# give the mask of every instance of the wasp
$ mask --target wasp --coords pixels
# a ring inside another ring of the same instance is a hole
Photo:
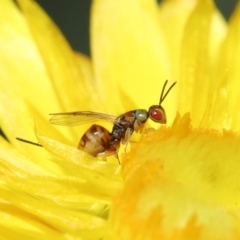
[[[99,120],[104,120],[109,121],[113,123],[113,127],[111,132],[102,126],[97,124],[93,124],[83,135],[79,141],[78,148],[86,152],[95,157],[102,157],[104,158],[113,155],[117,158],[120,164],[118,153],[120,143],[125,144],[125,152],[130,139],[133,132],[138,132],[142,130],[149,117],[153,121],[158,123],[165,124],[166,122],[166,114],[164,109],[161,105],[164,100],[170,91],[174,86],[176,82],[173,83],[164,94],[166,86],[169,81],[165,81],[162,90],[160,98],[159,104],[150,106],[148,110],[142,109],[138,109],[129,111],[117,117],[109,114],[96,112],[86,111],[67,112],[61,113],[51,113],[50,123],[56,125],[70,126],[74,126],[79,125],[84,123],[93,122]]]

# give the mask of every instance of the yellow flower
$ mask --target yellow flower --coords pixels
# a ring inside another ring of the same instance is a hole
[[[240,70],[239,66],[240,5],[239,3],[228,25],[224,21],[211,0],[187,1],[165,1],[159,7],[155,1],[93,0],[91,23],[91,41],[92,59],[73,52],[57,28],[35,2],[28,0],[17,0],[20,10],[12,0],[2,0],[0,12],[0,103],[0,125],[10,142],[0,138],[0,220],[1,238],[14,239],[21,237],[25,239],[195,239],[240,239],[239,183],[239,128],[238,99]],[[54,127],[48,123],[47,113],[80,110],[103,111],[118,115],[131,109],[146,108],[158,102],[162,84],[167,79],[178,82],[163,104],[167,113],[168,125],[142,135],[137,143],[133,144],[127,154],[121,153],[121,167],[112,156],[105,161],[93,157],[75,147],[86,127],[68,128]],[[16,141],[16,136],[35,141],[35,135],[44,149]]]

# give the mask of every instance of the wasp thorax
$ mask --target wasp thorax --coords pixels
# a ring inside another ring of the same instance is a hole
[[[158,105],[154,105],[149,108],[149,115],[150,119],[154,121],[155,122],[165,124],[166,122],[166,115],[164,109],[162,107]]]
[[[140,121],[141,122],[145,122],[147,120],[148,116],[147,112],[145,111],[147,110],[136,110],[136,119]]]

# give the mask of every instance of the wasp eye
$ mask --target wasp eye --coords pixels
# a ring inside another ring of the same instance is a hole
[[[155,122],[165,124],[166,122],[166,117],[164,109],[160,106],[154,105],[155,106],[151,106],[149,109],[149,117]]]
[[[158,109],[154,109],[156,110],[151,111],[151,115],[152,119],[154,119],[158,121],[160,121],[161,120],[163,115],[162,113],[163,112]]]

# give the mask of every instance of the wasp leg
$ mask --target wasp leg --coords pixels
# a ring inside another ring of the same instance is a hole
[[[106,161],[106,157],[113,155],[113,156],[117,158],[119,165],[121,165],[120,160],[118,156],[117,150],[115,151],[109,151],[107,150],[101,153],[99,153],[98,152],[97,157],[102,157],[104,161]]]
[[[125,135],[123,140],[122,138],[122,143],[125,144],[124,150],[126,154],[127,147],[130,140],[130,139],[132,132],[131,128],[127,128],[126,132],[125,130]]]
[[[106,156],[102,156],[103,161],[105,161],[106,163],[107,159]]]
[[[144,134],[148,134],[148,133],[156,131],[155,129],[151,127],[152,128],[147,128],[144,130]]]
[[[114,155],[117,159],[120,166],[121,165],[120,160],[118,156],[118,155],[117,151],[116,154]]]

